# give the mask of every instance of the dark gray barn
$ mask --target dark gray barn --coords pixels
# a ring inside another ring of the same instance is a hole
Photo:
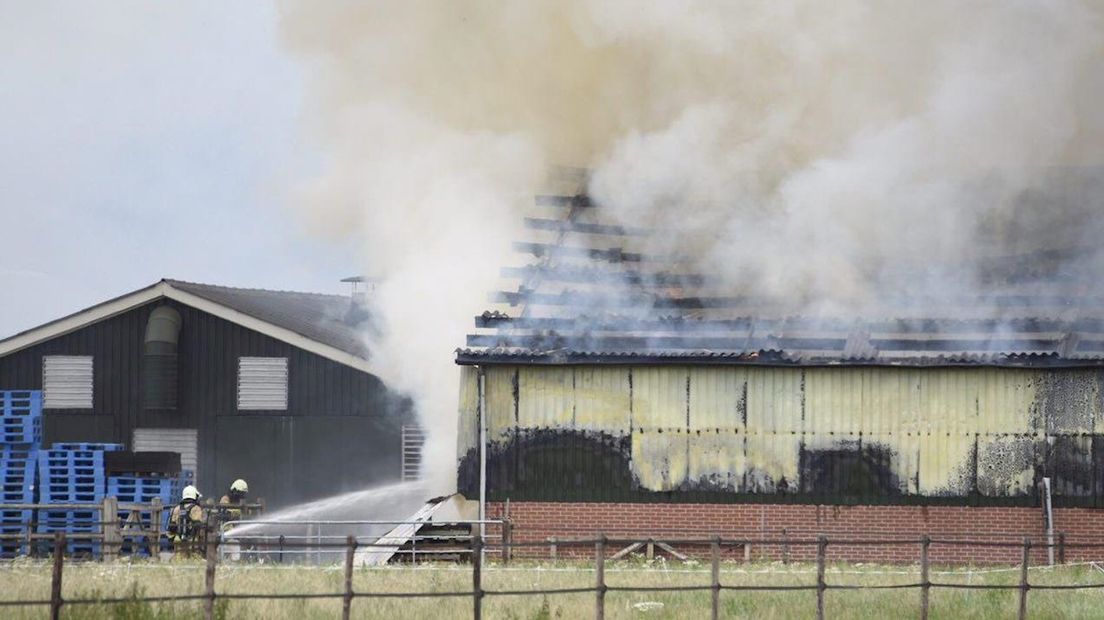
[[[170,450],[180,452],[184,466],[195,469],[200,490],[209,496],[221,493],[235,477],[248,479],[253,495],[277,507],[400,479],[402,426],[412,424],[411,407],[368,371],[367,351],[360,334],[368,315],[350,296],[235,288],[166,280],[0,341],[0,390],[42,389],[44,393],[44,438],[46,442],[119,442],[134,450]]]

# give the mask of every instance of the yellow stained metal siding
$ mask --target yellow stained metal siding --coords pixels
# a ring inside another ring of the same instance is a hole
[[[477,425],[478,415],[478,369],[470,366],[461,368],[459,404],[458,409],[459,416],[457,434],[457,458],[462,459],[472,450],[478,447],[478,429]]]
[[[517,370],[509,367],[487,367],[485,371],[485,401],[487,409],[487,435],[489,441],[497,441],[509,437],[515,427],[515,410],[514,383]]]
[[[621,367],[574,367],[575,428],[590,431],[599,431],[611,434],[626,434],[631,424],[631,409],[629,369]]]
[[[504,440],[513,428],[515,406],[519,428],[597,431],[614,436],[631,435],[631,472],[642,488],[660,492],[698,483],[751,491],[776,491],[784,479],[788,491],[800,487],[802,453],[873,447],[888,455],[899,492],[926,495],[963,495],[975,489],[987,495],[1020,495],[1031,491],[1037,450],[1047,432],[1076,435],[1103,432],[1101,372],[1094,370],[967,368],[797,368],[661,366],[657,367],[491,367],[487,369],[487,402],[492,439]],[[473,427],[464,418],[474,418],[474,371],[464,370],[461,395],[461,448],[472,448]],[[1079,459],[1091,454],[1091,440],[1076,445]]]
[[[632,374],[632,398],[633,422],[634,427],[648,429],[687,429],[688,408],[688,367],[654,367],[634,368]]]
[[[575,427],[575,402],[574,369],[570,367],[560,367],[542,368],[524,367],[518,369],[519,394],[518,405],[518,425],[523,428],[560,428]]]

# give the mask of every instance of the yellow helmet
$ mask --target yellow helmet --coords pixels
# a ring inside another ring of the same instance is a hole
[[[182,494],[182,499],[187,500],[189,499],[194,500],[200,499],[201,495],[196,487],[192,485],[188,485],[183,489]]]
[[[233,491],[244,494],[248,493],[248,485],[246,481],[242,479],[236,479],[230,486],[230,490]]]

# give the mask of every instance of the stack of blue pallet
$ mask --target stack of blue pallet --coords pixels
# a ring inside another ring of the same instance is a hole
[[[42,393],[36,390],[0,391],[0,504],[30,504],[35,502],[36,463],[42,432]],[[28,509],[15,510],[0,510],[0,534],[24,534],[32,520],[32,511]],[[0,557],[11,557],[29,552],[26,544],[13,540],[0,540]]]
[[[192,472],[185,471],[176,476],[160,476],[149,474],[125,474],[109,476],[107,480],[107,495],[117,498],[119,503],[131,503],[148,504],[158,497],[165,507],[161,520],[161,531],[167,531],[171,509],[176,503],[186,485],[192,483],[193,477]],[[147,551],[144,540],[139,537],[124,536],[124,544],[123,551],[145,555]],[[147,530],[152,527],[151,520],[152,514],[148,511],[139,513],[142,528]],[[118,516],[122,521],[130,518],[130,511],[120,510]],[[167,546],[167,539],[163,544]]]
[[[106,491],[103,456],[104,451],[118,451],[123,449],[123,445],[104,443],[56,443],[50,448],[38,452],[39,498],[41,504],[96,504],[102,502]],[[55,510],[41,508],[38,512],[38,532],[45,533],[64,532],[68,534],[98,532],[101,527],[101,511],[93,509],[81,510],[61,508]],[[100,543],[90,540],[72,540],[68,542],[68,553],[96,555],[100,552]]]

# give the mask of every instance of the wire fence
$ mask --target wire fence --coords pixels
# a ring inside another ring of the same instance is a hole
[[[353,581],[357,552],[380,548],[395,549],[395,541],[366,542],[349,535],[342,542],[284,541],[285,546],[314,548],[343,554],[343,591],[287,593],[229,593],[216,591],[215,584],[220,561],[219,540],[213,537],[205,543],[205,585],[203,594],[116,598],[62,598],[62,585],[65,574],[66,534],[56,534],[53,543],[50,599],[0,601],[0,607],[48,606],[51,618],[58,618],[63,607],[95,604],[144,603],[165,603],[183,601],[202,601],[205,618],[214,618],[216,601],[275,599],[339,599],[342,603],[342,618],[349,618],[354,600],[392,598],[471,598],[474,619],[482,619],[484,598],[541,595],[593,594],[595,618],[604,619],[607,593],[644,593],[709,592],[711,618],[719,618],[722,592],[815,592],[816,618],[824,619],[826,595],[831,591],[888,590],[917,590],[920,618],[929,618],[931,590],[936,589],[991,590],[1018,591],[1018,619],[1027,618],[1029,592],[1033,590],[1080,590],[1104,588],[1104,583],[1030,583],[1029,566],[1032,551],[1049,547],[1052,543],[1034,543],[1029,537],[1017,542],[976,541],[959,539],[913,538],[857,539],[820,536],[800,538],[726,538],[714,536],[663,540],[666,544],[708,550],[710,582],[690,585],[644,586],[610,585],[606,579],[606,565],[618,551],[658,541],[649,538],[597,536],[586,538],[556,540],[558,546],[584,551],[593,559],[593,586],[534,589],[491,589],[484,587],[485,555],[498,554],[505,562],[510,556],[509,550],[548,545],[542,541],[515,542],[501,536],[488,538],[476,533],[463,541],[470,567],[471,588],[448,591],[375,592],[354,590]],[[815,547],[815,584],[746,584],[722,583],[721,560],[725,549],[752,545],[807,545]],[[915,545],[919,553],[919,580],[906,583],[882,584],[856,584],[828,583],[826,569],[830,546],[854,546]],[[978,545],[1004,547],[1020,551],[1019,580],[1016,584],[958,583],[932,580],[930,552],[932,545]],[[1104,549],[1104,543],[1066,542],[1066,546],[1087,549]],[[258,541],[261,546],[271,543]]]

